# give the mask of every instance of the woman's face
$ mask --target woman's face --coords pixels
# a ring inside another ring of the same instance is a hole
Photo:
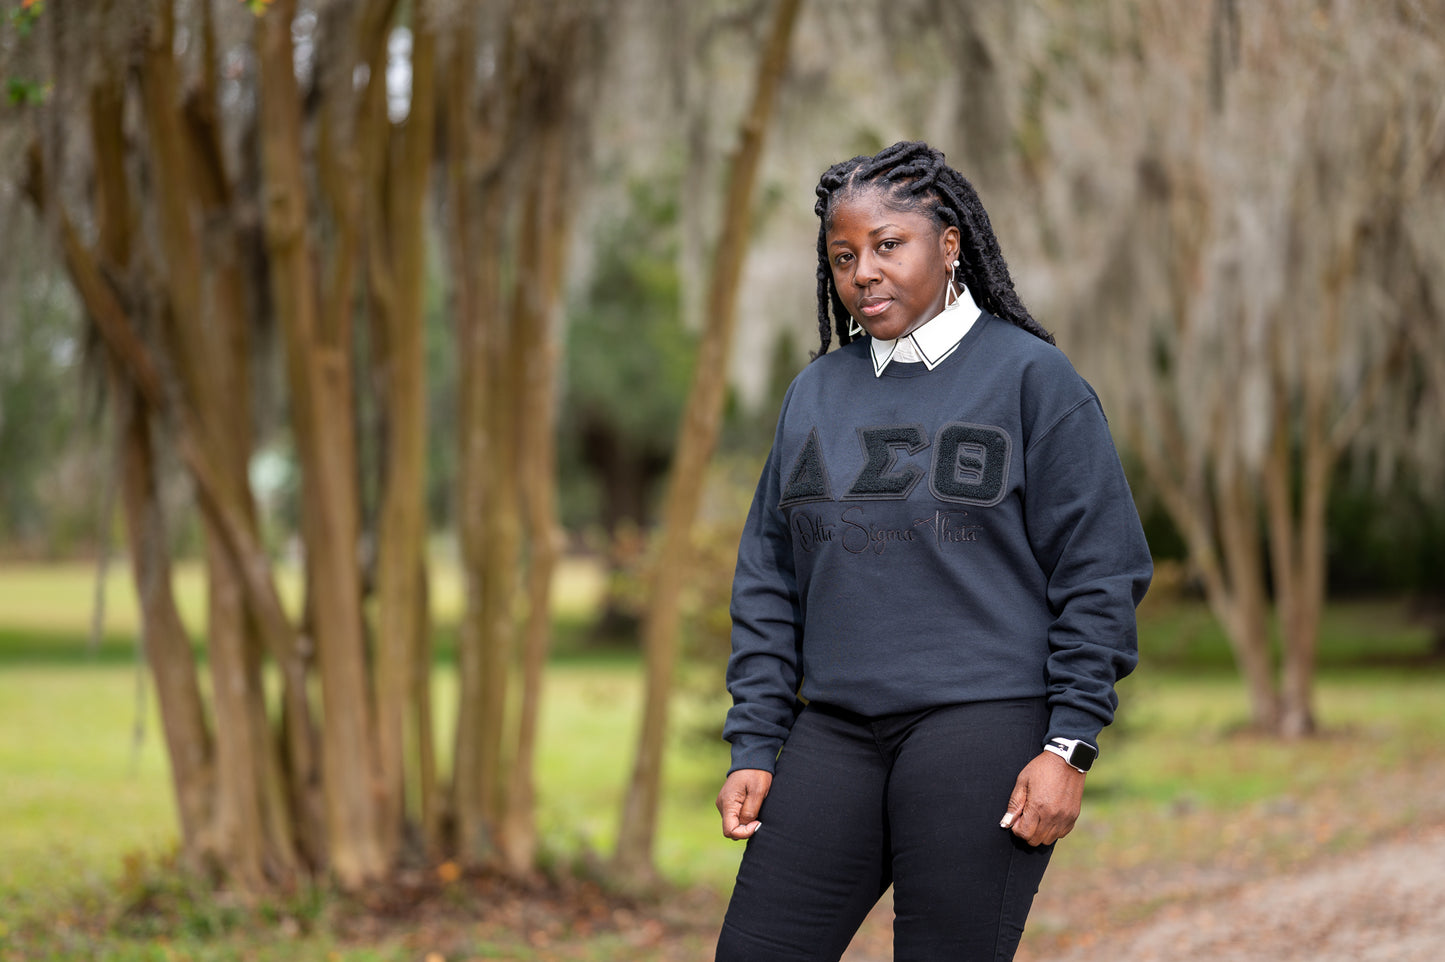
[[[875,339],[891,340],[909,333],[944,309],[947,279],[959,250],[959,231],[953,227],[939,228],[927,214],[892,209],[882,202],[882,193],[875,189],[848,192],[835,200],[824,240],[837,292],[855,320]]]

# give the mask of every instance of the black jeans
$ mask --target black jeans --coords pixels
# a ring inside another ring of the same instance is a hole
[[[761,827],[747,845],[717,948],[717,962],[838,960],[868,912],[891,884],[894,888],[895,960],[1011,960],[1053,847],[1032,848],[998,826],[1019,771],[1041,751],[1049,714],[1043,698],[955,705],[872,719],[813,703],[799,716],[778,760],[774,781],[760,812]]]

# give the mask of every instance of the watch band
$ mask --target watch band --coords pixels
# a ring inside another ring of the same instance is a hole
[[[1055,737],[1043,746],[1046,751],[1056,754],[1077,771],[1087,774],[1099,754],[1097,748],[1081,740]]]

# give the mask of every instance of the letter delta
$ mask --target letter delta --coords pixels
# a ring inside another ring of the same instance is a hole
[[[932,494],[941,501],[990,507],[1002,500],[1007,486],[1011,448],[1011,437],[999,427],[961,422],[943,424],[930,444],[921,425],[876,426],[858,429],[857,436],[865,461],[841,499],[834,499],[826,457],[815,427],[784,476],[779,507],[811,502],[841,500],[905,500],[926,473]],[[913,456],[931,448],[931,463],[927,472],[912,464],[898,464],[899,456]]]

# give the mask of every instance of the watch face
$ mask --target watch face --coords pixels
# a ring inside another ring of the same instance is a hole
[[[1075,741],[1069,759],[1070,763],[1080,770],[1088,771],[1097,757],[1097,750],[1091,746],[1081,741]]]

